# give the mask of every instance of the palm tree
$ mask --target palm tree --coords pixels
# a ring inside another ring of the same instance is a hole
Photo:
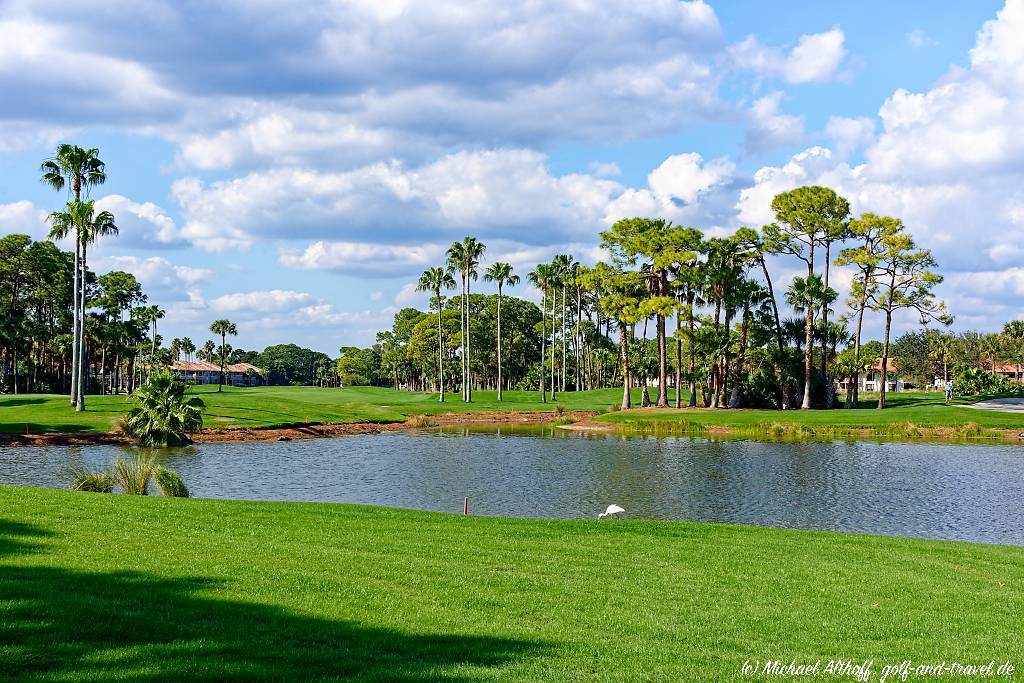
[[[462,323],[463,357],[463,400],[469,403],[472,399],[471,376],[471,343],[470,310],[469,305],[470,281],[477,279],[478,274],[476,269],[479,264],[479,259],[487,247],[474,238],[467,236],[460,242],[453,243],[447,253],[449,266],[460,273],[462,285],[460,312],[460,319]]]
[[[220,372],[218,388],[218,392],[222,391],[224,380],[224,372],[227,348],[226,343],[226,335],[230,334],[233,336],[237,335],[237,326],[232,322],[225,319],[221,319],[213,322],[210,327],[210,332],[221,335],[222,341],[220,349]]]
[[[191,363],[192,359],[192,354],[196,351],[196,347],[193,341],[188,337],[181,338],[180,347],[183,354],[184,352],[186,362]]]
[[[201,399],[194,397],[190,399],[185,398],[186,385],[176,380],[171,373],[164,371],[153,375],[148,382],[136,391],[137,406],[130,411],[124,423],[126,433],[143,446],[175,446],[188,442],[188,435],[200,430],[203,424],[202,410],[205,406]]]
[[[805,342],[806,346],[804,350],[805,360],[805,393],[801,406],[802,410],[810,409],[810,398],[809,394],[811,383],[813,331],[813,312],[820,307],[830,305],[838,297],[838,293],[830,287],[826,287],[821,277],[815,274],[804,277],[795,277],[786,293],[786,301],[794,310],[798,314],[806,314]]]
[[[497,353],[498,375],[497,383],[498,389],[498,400],[502,401],[502,341],[501,318],[502,290],[505,283],[512,287],[520,282],[520,277],[513,272],[513,265],[503,262],[496,262],[485,271],[484,280],[497,282],[498,293],[497,312]]]
[[[450,271],[440,267],[433,267],[423,272],[417,285],[417,290],[433,292],[437,306],[438,316],[438,361],[439,401],[443,402],[445,398],[443,360],[443,339],[442,322],[443,300],[441,292],[454,287],[455,283]]]
[[[106,181],[105,166],[98,156],[98,148],[85,150],[77,146],[62,144],[57,147],[53,157],[44,161],[40,167],[42,182],[59,191],[68,185],[75,202],[80,202],[83,189],[87,192],[91,186],[102,184]],[[80,338],[81,320],[84,316],[84,302],[79,300],[79,279],[85,277],[81,256],[81,235],[77,226],[73,229],[75,233],[75,253],[73,275],[73,334],[72,351],[71,404],[75,405],[80,394],[78,384],[81,372],[79,353],[81,342]]]
[[[76,325],[77,336],[77,350],[79,359],[77,373],[73,372],[72,381],[78,380],[73,393],[73,403],[79,413],[84,409],[84,386],[88,379],[86,371],[88,364],[85,359],[85,290],[87,266],[87,245],[94,242],[101,236],[116,235],[119,230],[115,223],[113,214],[105,210],[95,215],[95,202],[91,200],[87,201],[74,200],[69,202],[64,212],[52,212],[48,218],[51,228],[49,235],[50,239],[60,239],[66,237],[73,232],[79,245],[78,251],[82,276],[76,284],[79,309],[77,319],[72,323]]]
[[[543,263],[538,265],[527,276],[529,282],[542,291],[542,325],[540,381],[539,386],[542,402],[547,402],[544,379],[544,366],[547,330],[546,329],[546,316],[547,294],[554,280],[554,269],[552,265]]]
[[[559,280],[558,284],[562,291],[561,322],[561,343],[562,349],[561,382],[560,388],[564,393],[566,386],[566,375],[567,353],[566,344],[568,319],[566,298],[568,285],[575,261],[571,254],[559,254],[554,257],[552,264],[557,271]]]

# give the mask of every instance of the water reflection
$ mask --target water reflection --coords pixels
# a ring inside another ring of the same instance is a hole
[[[214,444],[158,451],[158,460],[182,474],[194,496],[216,498],[360,503],[459,512],[466,495],[475,514],[554,518],[592,518],[611,502],[624,506],[628,517],[695,520],[969,540],[1024,545],[1024,519],[1014,490],[1024,474],[1024,450],[1012,446],[858,442],[766,442],[580,433],[512,425],[489,429],[467,428],[397,432],[325,440],[270,443]],[[0,483],[41,486],[67,486],[76,469],[105,467],[128,448],[100,447],[0,448]]]

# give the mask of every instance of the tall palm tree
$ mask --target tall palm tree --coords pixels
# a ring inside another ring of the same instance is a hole
[[[119,229],[114,222],[114,215],[106,210],[96,215],[94,201],[71,200],[64,211],[51,213],[48,218],[51,228],[49,235],[50,239],[60,239],[74,233],[79,246],[78,251],[82,277],[77,281],[78,312],[77,319],[73,321],[77,334],[77,350],[79,361],[72,377],[73,382],[77,379],[73,392],[72,401],[78,412],[84,411],[84,385],[88,380],[86,371],[88,364],[85,359],[85,290],[87,266],[87,249],[89,243],[93,243],[101,236],[116,235]]]
[[[824,285],[823,279],[817,275],[813,274],[806,277],[795,277],[786,293],[786,301],[794,310],[798,314],[806,314],[805,341],[805,393],[801,406],[802,410],[810,409],[810,398],[809,393],[811,384],[813,332],[813,315],[815,310],[823,306],[827,306],[834,302],[838,295],[836,291]]]
[[[222,341],[220,349],[220,372],[218,388],[218,392],[222,391],[224,380],[224,372],[226,357],[226,336],[229,334],[233,336],[237,335],[237,326],[232,322],[225,319],[220,319],[213,322],[210,327],[210,332],[221,335]]]
[[[520,282],[520,277],[513,272],[513,265],[503,262],[496,262],[485,271],[484,280],[497,282],[498,293],[497,312],[497,353],[498,375],[497,383],[498,389],[498,400],[502,401],[502,337],[501,314],[502,295],[503,285],[514,286]]]
[[[542,291],[542,304],[541,308],[542,316],[541,356],[540,379],[539,386],[542,402],[547,402],[544,378],[545,371],[544,366],[547,333],[546,326],[547,294],[554,280],[554,269],[552,265],[543,263],[538,265],[528,275],[528,281]]]
[[[554,257],[553,262],[559,277],[559,283],[562,293],[561,318],[561,335],[562,357],[560,390],[564,392],[566,388],[567,340],[567,325],[568,321],[567,308],[567,289],[575,260],[571,254],[559,254]]]
[[[439,401],[444,402],[445,396],[443,362],[443,339],[442,322],[443,300],[441,292],[454,287],[455,283],[450,271],[440,267],[433,267],[423,272],[417,284],[417,290],[433,292],[437,307],[438,317],[438,363]]]
[[[80,201],[84,190],[87,194],[90,187],[104,183],[106,179],[105,166],[98,156],[99,152],[95,148],[86,150],[74,145],[62,144],[57,147],[53,157],[43,161],[40,167],[42,182],[59,191],[67,186],[74,201]],[[73,317],[72,370],[70,403],[74,406],[79,395],[78,382],[80,375],[80,362],[79,357],[81,320],[84,316],[84,304],[79,299],[79,278],[84,279],[84,271],[81,261],[81,233],[75,228],[75,253],[73,275]]]
[[[185,356],[186,362],[192,363],[192,355],[197,349],[193,341],[188,336],[181,339],[180,347]]]
[[[463,400],[469,403],[472,399],[472,391],[471,384],[472,376],[470,364],[471,360],[471,326],[469,302],[470,288],[470,282],[478,277],[477,268],[480,258],[487,247],[474,238],[467,236],[460,242],[453,243],[447,253],[449,266],[460,273],[462,285],[460,316],[462,323],[463,355]]]

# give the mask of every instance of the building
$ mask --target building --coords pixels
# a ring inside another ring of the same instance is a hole
[[[882,370],[881,358],[877,358],[874,363],[866,372],[859,375],[859,392],[876,392],[880,389]],[[890,392],[903,391],[911,387],[910,383],[905,383],[898,375],[897,370],[892,358],[888,358],[887,362],[886,391]],[[844,379],[838,383],[840,391],[845,392],[849,379]]]
[[[220,370],[219,364],[203,361],[174,361],[171,366],[171,371],[178,373],[182,381],[195,384],[219,384]],[[224,385],[240,387],[258,386],[264,383],[265,370],[247,363],[237,363],[235,364],[226,364],[224,370]]]
[[[1022,378],[1022,371],[1024,371],[1024,366],[1015,364],[996,362],[988,367],[996,374],[1007,379],[1020,381]]]

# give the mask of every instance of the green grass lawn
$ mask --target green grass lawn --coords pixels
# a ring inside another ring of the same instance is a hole
[[[499,411],[555,411],[555,404],[541,402],[538,392],[512,391],[505,393],[503,402],[498,402],[496,392],[477,391],[472,404],[463,403],[458,394],[448,394],[446,402],[440,403],[435,395],[373,387],[329,388],[284,386],[280,387],[226,388],[218,394],[216,386],[197,386],[189,390],[206,402],[205,427],[264,427],[298,425],[307,421],[321,423],[380,422],[404,421],[408,416]],[[87,396],[85,412],[76,413],[64,395],[2,395],[0,399],[0,433],[24,433],[27,425],[30,433],[109,431],[117,419],[131,408],[131,402],[123,396]],[[621,400],[621,389],[603,389],[593,391],[558,394],[557,404],[568,410],[604,410]]]
[[[520,681],[738,681],[744,660],[874,659],[875,682],[883,664],[902,661],[1012,662],[1024,670],[1024,548],[721,525],[627,521],[549,521],[470,517],[357,506],[147,498],[0,486],[0,678],[11,680],[293,680],[353,678],[370,681],[487,680]]]
[[[946,405],[942,392],[902,392],[887,394],[887,409],[877,410],[877,395],[863,397],[859,409],[814,410],[808,411],[690,409],[686,410],[638,409],[599,416],[598,420],[611,422],[638,429],[677,431],[698,431],[708,428],[729,428],[742,435],[769,434],[774,430],[781,436],[841,433],[846,430],[869,429],[881,435],[912,436],[916,427],[925,433],[934,428],[969,428],[961,432],[965,436],[980,436],[988,429],[1024,429],[1024,414],[978,410],[963,407],[966,403],[983,398],[957,399]]]
[[[373,387],[330,389],[315,387],[286,387],[226,388],[219,394],[215,387],[203,386],[190,390],[206,402],[205,427],[263,427],[301,425],[306,423],[397,422],[414,415],[434,415],[444,413],[475,413],[497,411],[555,411],[555,404],[567,410],[604,411],[621,402],[621,388],[557,394],[557,404],[542,403],[537,392],[507,391],[503,402],[496,401],[496,392],[477,391],[472,404],[464,404],[455,393],[442,404],[433,395]],[[858,410],[811,411],[646,409],[609,413],[598,418],[638,428],[661,427],[686,431],[710,426],[727,427],[754,432],[762,431],[765,424],[781,423],[804,426],[809,430],[831,427],[885,427],[894,423],[933,426],[976,424],[983,428],[1024,428],[1024,415],[971,410],[945,404],[940,393],[908,392],[890,395],[891,406],[883,411],[874,410],[869,396]],[[64,396],[50,395],[0,396],[0,433],[24,433],[27,426],[30,433],[105,431],[132,405],[124,396],[88,396],[86,412],[76,414]],[[635,391],[635,403],[639,403],[640,391]]]

